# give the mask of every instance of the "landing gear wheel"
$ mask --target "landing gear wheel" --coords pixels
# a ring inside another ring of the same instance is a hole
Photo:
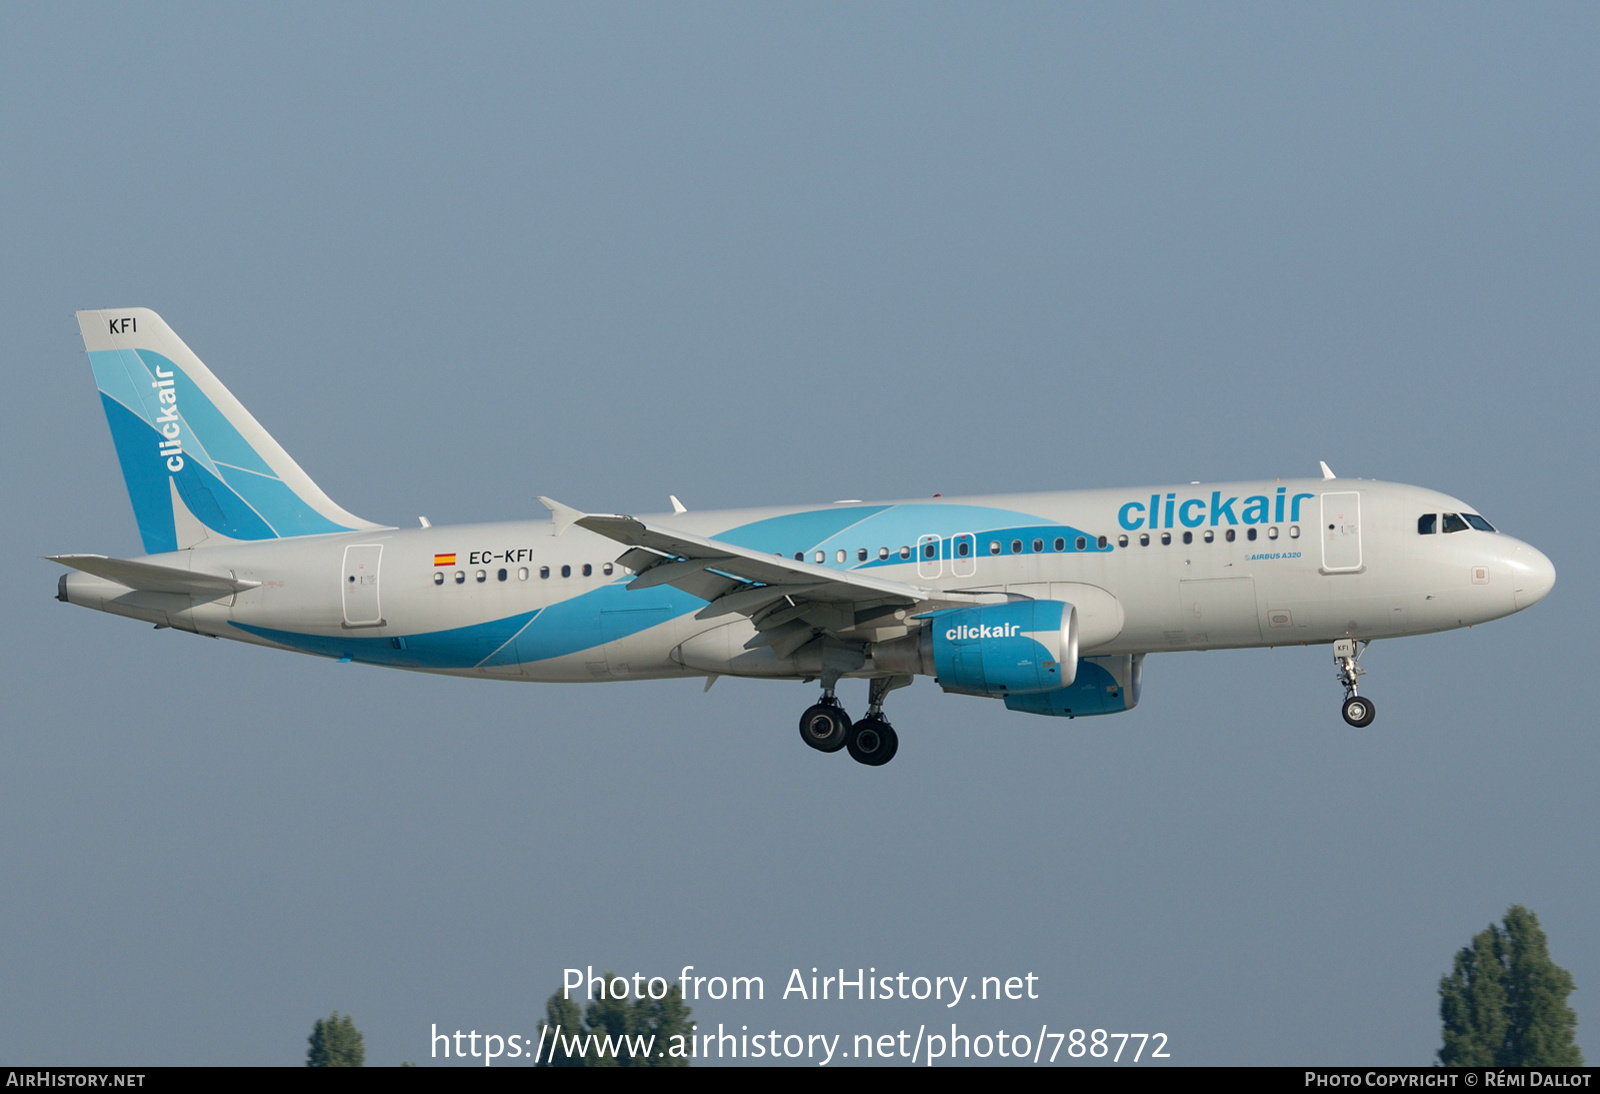
[[[807,709],[800,719],[799,727],[800,735],[807,745],[822,752],[831,753],[845,747],[852,721],[836,701],[823,701]]]
[[[1352,727],[1363,728],[1371,724],[1375,717],[1375,706],[1370,699],[1358,696],[1351,696],[1344,701],[1342,713],[1345,721]]]
[[[1371,724],[1375,716],[1375,704],[1357,694],[1357,680],[1365,671],[1358,664],[1362,652],[1370,645],[1370,641],[1356,638],[1344,638],[1333,641],[1333,654],[1337,669],[1336,677],[1345,690],[1346,697],[1342,710],[1344,720],[1352,727],[1363,728]]]
[[[854,725],[846,738],[846,745],[852,758],[866,766],[882,766],[894,758],[898,748],[898,737],[891,725],[880,715],[869,715]]]

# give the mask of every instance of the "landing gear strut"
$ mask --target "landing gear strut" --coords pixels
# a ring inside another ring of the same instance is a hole
[[[857,762],[870,766],[883,766],[893,758],[898,748],[898,735],[882,713],[883,703],[889,691],[909,685],[913,678],[909,676],[874,677],[869,684],[869,707],[867,716],[854,726],[846,742],[850,754]]]
[[[823,752],[834,752],[845,747],[854,760],[868,766],[881,766],[889,762],[898,751],[898,735],[882,713],[883,702],[888,692],[911,684],[912,676],[873,677],[869,684],[869,707],[867,715],[853,724],[835,697],[833,682],[826,681],[821,699],[803,714],[800,723],[800,736],[811,747]]]
[[[1363,728],[1371,724],[1375,717],[1375,705],[1372,701],[1357,694],[1357,678],[1366,671],[1357,665],[1361,654],[1371,642],[1355,639],[1341,639],[1334,642],[1333,650],[1335,662],[1338,667],[1337,679],[1345,687],[1346,695],[1342,710],[1345,721],[1353,727]]]

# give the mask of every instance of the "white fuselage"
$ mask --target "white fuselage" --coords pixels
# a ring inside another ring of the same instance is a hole
[[[1544,596],[1555,579],[1552,565],[1539,551],[1504,534],[1475,527],[1423,534],[1418,521],[1471,511],[1462,502],[1429,490],[1397,484],[1338,479],[1212,484],[659,515],[648,522],[830,570],[857,570],[930,588],[1075,604],[1081,656],[1385,639],[1476,624],[1515,612]],[[815,676],[814,666],[764,647],[746,649],[757,628],[742,614],[698,618],[707,602],[668,584],[630,590],[618,543],[579,527],[531,521],[447,527],[379,530],[210,546],[146,557],[146,561],[260,584],[219,598],[127,589],[104,578],[73,572],[63,580],[62,599],[199,633],[415,670],[532,681],[581,681],[724,673],[784,677]],[[863,624],[855,632],[866,646],[916,630],[919,620],[901,613]],[[854,676],[880,673],[869,656]]]

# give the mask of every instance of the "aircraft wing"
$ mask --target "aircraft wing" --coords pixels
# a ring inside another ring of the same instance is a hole
[[[539,499],[553,513],[558,533],[573,524],[629,547],[616,561],[635,573],[630,590],[668,584],[709,602],[696,616],[699,620],[734,614],[748,616],[760,632],[746,646],[772,645],[779,656],[786,656],[821,633],[864,640],[902,634],[916,626],[912,617],[945,608],[1008,600],[1004,594],[952,592],[881,577],[854,570],[840,570],[770,554],[652,524],[627,515],[583,513],[546,498]]]

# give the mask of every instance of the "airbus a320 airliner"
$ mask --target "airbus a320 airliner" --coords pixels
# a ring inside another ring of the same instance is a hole
[[[1555,568],[1539,550],[1499,532],[1463,502],[1424,488],[1363,480],[1301,479],[707,512],[635,516],[589,513],[541,497],[554,519],[404,530],[361,520],[332,502],[153,311],[131,309],[77,313],[146,554],[142,558],[60,554],[59,600],[186,631],[349,661],[451,675],[544,682],[737,676],[821,682],[821,697],[799,720],[805,743],[876,767],[891,760],[899,742],[883,711],[886,695],[925,674],[946,691],[997,698],[1011,711],[1070,717],[1126,712],[1138,703],[1146,653],[1304,644],[1331,644],[1348,724],[1368,726],[1376,708],[1357,688],[1360,655],[1370,641],[1469,626],[1523,610],[1551,591]],[[868,680],[868,712],[852,722],[834,693],[842,678]]]

